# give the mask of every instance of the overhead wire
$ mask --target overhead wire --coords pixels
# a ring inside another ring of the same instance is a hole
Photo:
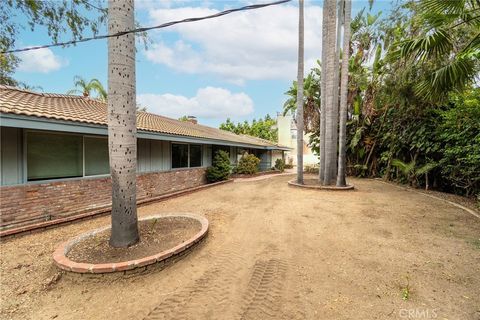
[[[189,18],[167,22],[159,25],[147,27],[142,27],[115,33],[88,37],[80,39],[54,43],[45,45],[27,47],[23,48],[8,50],[0,52],[3,54],[15,53],[54,47],[71,45],[84,42],[122,36],[134,33],[140,33],[156,29],[160,29],[179,24],[193,22],[215,18],[230,14],[235,12],[259,9],[261,8],[278,5],[292,1],[293,0],[281,0],[273,2],[260,4],[249,5],[237,8],[225,10],[214,14],[200,17]]]

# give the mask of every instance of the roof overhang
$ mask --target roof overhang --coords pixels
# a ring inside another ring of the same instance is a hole
[[[40,117],[1,113],[0,122],[0,126],[30,129],[35,130],[41,130],[65,132],[108,136],[108,126],[102,125],[44,118]],[[163,133],[141,130],[137,130],[137,137],[144,139],[161,140],[177,142],[195,143],[232,146],[250,148],[269,150],[283,150],[287,151],[291,148],[280,146],[265,146],[235,142],[226,140],[195,137],[175,135]]]

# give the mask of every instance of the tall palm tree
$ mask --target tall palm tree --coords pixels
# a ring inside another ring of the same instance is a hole
[[[97,97],[103,101],[106,101],[107,97],[107,93],[102,84],[99,80],[94,78],[89,81],[87,81],[83,78],[78,75],[74,77],[74,83],[75,89],[69,90],[66,94],[76,94],[80,93],[87,97],[91,97],[92,91],[97,93]]]
[[[348,70],[349,66],[350,44],[351,32],[350,28],[351,18],[351,0],[344,0],[344,6],[343,23],[344,27],[343,44],[343,49],[341,73],[340,98],[339,140],[338,170],[336,183],[338,187],[346,186],[346,133],[347,111],[348,87]]]
[[[304,0],[299,0],[299,33],[298,54],[297,93],[297,117],[296,121],[297,129],[297,181],[299,184],[303,184],[303,149],[304,143],[303,139],[304,127],[304,115],[303,108],[304,100],[303,96],[304,84]]]
[[[325,22],[327,19],[327,11],[325,10],[326,4],[326,0],[324,0],[324,4],[322,12],[323,13],[322,20],[322,42],[321,65],[321,82],[320,121],[320,131],[319,135],[320,139],[319,151],[320,155],[319,172],[319,180],[323,185],[325,170],[325,151],[326,143],[325,145],[326,125],[326,109],[325,105],[326,97],[326,68],[327,40],[327,32],[328,34],[327,25]]]
[[[341,49],[341,37],[342,21],[344,6],[344,0],[338,0],[338,11],[337,20],[336,35],[335,54],[334,77],[334,81],[333,116],[334,117],[333,126],[334,141],[338,141],[338,132],[339,110],[339,78],[340,70],[339,66]],[[335,160],[331,168],[332,176],[337,175],[337,163]],[[337,154],[338,148],[338,144],[335,142],[333,154]]]
[[[326,32],[326,42],[321,45],[326,50],[325,55],[326,60],[322,65],[322,77],[325,77],[325,91],[322,95],[324,98],[324,110],[321,111],[325,113],[325,132],[324,136],[325,150],[325,167],[323,179],[323,185],[329,185],[335,183],[335,175],[332,171],[337,159],[336,151],[335,128],[336,128],[335,117],[334,98],[335,100],[334,90],[338,90],[338,82],[336,85],[334,77],[335,67],[338,67],[338,61],[335,57],[336,35],[336,0],[324,0],[324,19],[323,23],[325,27],[324,32]]]
[[[415,63],[423,63],[431,59],[441,59],[442,61],[432,73],[430,77],[417,85],[417,94],[430,98],[435,101],[446,97],[446,93],[464,88],[466,84],[475,80],[480,69],[480,0],[457,0],[453,1],[437,0],[420,0],[419,9],[424,27],[422,34],[404,42],[401,47],[400,53],[405,58],[413,58]],[[464,39],[461,43],[453,41],[452,33],[459,32],[460,27]]]
[[[135,40],[134,33],[121,36],[108,38],[108,97],[108,118],[109,150],[110,167],[112,183],[112,195],[111,230],[110,245],[114,247],[128,247],[139,241],[136,201],[136,156],[137,150],[136,127]],[[134,0],[109,0],[108,5],[108,34],[113,34],[124,31],[134,29]]]

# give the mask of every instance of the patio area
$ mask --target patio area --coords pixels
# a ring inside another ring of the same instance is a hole
[[[440,319],[480,319],[480,220],[474,216],[442,201],[373,180],[351,179],[356,191],[345,192],[310,190],[289,187],[287,183],[293,176],[285,175],[265,179],[226,184],[170,200],[138,207],[139,217],[157,214],[192,213],[207,217],[211,228],[206,239],[182,259],[170,264],[162,270],[155,269],[129,275],[85,276],[71,276],[60,271],[53,265],[52,254],[58,244],[88,230],[110,224],[110,217],[102,217],[16,238],[1,240],[1,319],[360,319],[400,319],[413,313]]]

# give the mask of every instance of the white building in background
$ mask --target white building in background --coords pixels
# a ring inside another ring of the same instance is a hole
[[[291,150],[285,152],[285,161],[287,164],[290,163],[296,166],[297,160],[297,129],[295,121],[291,115],[282,115],[282,113],[277,113],[278,142],[279,146],[280,145],[286,146],[291,148]],[[318,164],[319,160],[317,156],[313,153],[311,149],[308,145],[309,139],[309,135],[304,133],[303,160],[305,165],[313,165]]]

